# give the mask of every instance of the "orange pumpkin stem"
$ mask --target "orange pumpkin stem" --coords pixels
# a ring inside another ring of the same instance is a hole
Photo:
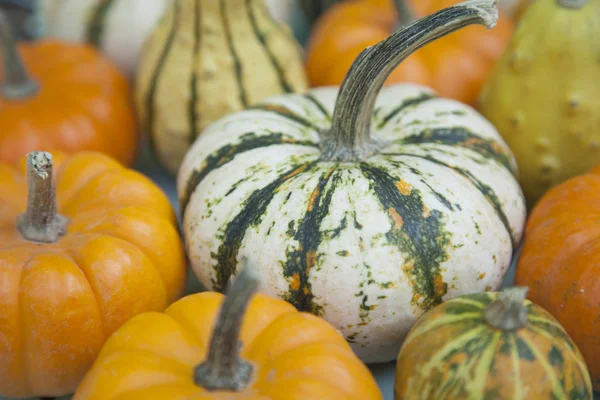
[[[323,142],[323,159],[331,161],[339,161],[343,162],[364,160],[383,146],[382,142],[375,140],[370,136],[370,125],[377,97],[387,78],[404,59],[426,44],[471,24],[482,24],[491,29],[496,23],[499,16],[495,0],[470,0],[441,10],[424,17],[397,31],[383,41],[362,51],[353,63],[343,81],[336,101],[329,138]]]
[[[4,81],[0,84],[0,95],[9,100],[19,100],[30,97],[39,90],[39,84],[30,78],[27,72],[18,50],[16,42],[12,33],[11,25],[8,19],[4,13],[0,10],[0,43]]]
[[[51,153],[35,151],[27,154],[28,195],[26,212],[18,217],[18,228],[22,236],[27,240],[43,243],[52,243],[57,241],[66,231],[67,219],[57,214],[56,197],[52,174],[53,170],[52,157]]]
[[[247,265],[242,270],[231,287],[227,290],[227,295],[220,309],[215,328],[212,334],[209,351],[206,360],[195,368],[195,383],[208,391],[221,390],[241,391],[247,386],[251,379],[253,371],[252,365],[241,358],[240,353],[241,345],[239,338],[243,318],[250,299],[257,289],[259,284],[259,279]]]
[[[557,0],[557,3],[561,6],[567,8],[571,8],[578,9],[580,8],[589,2],[589,0]]]
[[[526,326],[528,322],[528,311],[524,304],[528,291],[528,287],[514,287],[506,289],[499,294],[496,300],[491,303],[484,311],[483,316],[487,324],[496,329],[504,331],[516,331]]]

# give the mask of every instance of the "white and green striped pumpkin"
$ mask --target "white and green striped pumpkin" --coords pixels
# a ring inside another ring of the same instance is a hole
[[[399,62],[422,45],[470,23],[493,25],[498,12],[492,0],[478,0],[447,8],[418,21],[365,51],[355,62],[341,88],[316,88],[304,94],[280,95],[216,121],[205,130],[188,152],[177,177],[186,245],[191,264],[202,285],[221,292],[230,278],[235,275],[243,257],[259,267],[264,292],[290,301],[297,308],[323,316],[344,334],[360,357],[369,363],[394,360],[404,337],[418,315],[445,300],[469,292],[499,289],[523,230],[525,207],[521,190],[513,174],[518,170],[512,154],[493,126],[472,108],[453,100],[441,98],[428,88],[407,84],[381,88],[386,77]]]
[[[41,34],[76,42],[87,42],[99,48],[128,76],[132,76],[135,71],[141,49],[147,37],[163,14],[166,8],[173,0],[37,0],[37,18],[41,26]]]

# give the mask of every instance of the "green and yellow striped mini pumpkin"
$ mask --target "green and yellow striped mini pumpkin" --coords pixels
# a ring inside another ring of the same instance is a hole
[[[306,90],[307,82],[300,47],[292,35],[288,26],[277,22],[273,19],[263,0],[180,0],[173,2],[143,48],[136,83],[136,105],[145,131],[149,136],[151,146],[159,161],[172,173],[176,173],[187,150],[205,128],[214,121],[228,114],[254,104],[269,96]]]
[[[209,289],[222,291],[231,276],[236,276],[241,259],[246,257],[259,268],[264,292],[285,299],[301,310],[323,316],[343,333],[359,356],[368,363],[394,360],[404,337],[419,314],[447,299],[470,292],[499,289],[516,244],[522,235],[525,213],[523,196],[513,174],[517,170],[512,154],[493,126],[473,109],[454,100],[440,98],[431,89],[414,85],[396,85],[380,90],[385,78],[402,59],[424,43],[471,22],[493,24],[496,9],[491,0],[480,0],[449,8],[421,20],[360,55],[342,87],[318,88],[303,94],[280,95],[217,121],[205,130],[189,151],[178,174],[178,190],[183,216],[183,227],[189,259],[201,283]]]
[[[557,320],[542,308],[525,299],[527,288],[517,287],[498,292],[465,295],[450,300],[438,306],[421,316],[408,334],[398,357],[395,384],[395,400],[494,400],[498,399],[523,400],[593,400],[590,376],[584,360],[578,348]]]

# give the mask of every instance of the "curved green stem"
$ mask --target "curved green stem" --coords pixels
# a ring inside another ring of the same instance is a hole
[[[381,42],[364,50],[353,63],[340,88],[333,115],[331,131],[323,143],[323,159],[333,161],[357,161],[365,159],[383,145],[370,137],[370,125],[377,97],[385,81],[392,71],[406,58],[420,48],[437,39],[468,25],[481,24],[489,28],[494,27],[498,17],[496,0],[471,0],[439,11],[420,19],[396,32]]]
[[[52,243],[57,241],[66,232],[67,219],[57,213],[56,196],[53,180],[53,171],[52,154],[45,152],[34,151],[27,155],[28,194],[27,203],[27,208],[26,212],[18,217],[17,226],[23,238],[27,240],[42,243]]]
[[[244,389],[250,382],[253,371],[252,365],[242,359],[240,355],[240,345],[239,338],[242,322],[250,299],[257,289],[259,284],[259,279],[247,265],[242,270],[231,287],[227,292],[227,296],[222,304],[211,339],[207,359],[195,368],[195,383],[207,390],[224,390],[239,391]]]
[[[487,324],[496,329],[504,331],[514,331],[522,328],[526,326],[528,322],[528,311],[524,304],[525,299],[528,292],[528,287],[514,287],[506,289],[499,294],[496,300],[489,305],[484,311],[483,316]]]
[[[561,6],[567,8],[579,9],[585,5],[590,1],[588,0],[557,0],[557,3]]]
[[[30,78],[27,72],[20,55],[11,28],[9,20],[4,13],[0,10],[0,42],[1,56],[3,71],[3,81],[0,86],[0,95],[9,100],[21,100],[29,97],[35,94],[39,89],[39,84]]]

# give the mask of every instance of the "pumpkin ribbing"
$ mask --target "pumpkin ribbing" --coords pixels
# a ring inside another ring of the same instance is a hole
[[[270,283],[263,290],[291,302],[297,308],[323,316],[338,327],[365,361],[386,361],[397,350],[410,322],[424,311],[466,289],[483,291],[498,288],[512,254],[512,245],[520,240],[524,215],[523,200],[513,175],[517,171],[512,154],[492,126],[467,106],[437,96],[432,90],[410,84],[383,89],[379,97],[372,92],[360,96],[349,90],[362,118],[369,118],[368,126],[340,128],[340,107],[345,108],[343,96],[334,88],[313,89],[306,94],[277,96],[214,123],[203,132],[186,157],[178,176],[178,190],[189,257],[201,282],[214,290],[223,290],[228,279],[236,274],[239,260],[247,256],[261,266],[259,273]],[[447,23],[449,19],[478,20],[470,11],[480,5],[490,7],[490,1],[463,4],[413,25],[414,33],[398,33],[413,38],[424,33],[417,29],[431,30],[429,22]],[[380,76],[366,81],[386,79]],[[368,105],[358,105],[367,98]]]
[[[172,172],[176,171],[186,151],[202,130],[217,118],[256,103],[269,95],[299,91],[307,87],[299,49],[292,36],[273,21],[262,0],[182,0],[172,5],[149,39],[143,53],[136,90],[137,105],[146,131],[150,138],[151,147],[161,163]],[[174,89],[185,82],[183,91]]]
[[[395,385],[395,400],[418,398],[426,400],[453,399],[508,398],[518,400],[537,400],[553,398],[591,400],[592,394],[589,374],[581,354],[572,340],[562,327],[548,312],[527,300],[523,301],[524,294],[522,288],[509,288],[506,292],[473,294],[461,296],[450,300],[423,315],[412,328],[403,344],[398,360]]]

